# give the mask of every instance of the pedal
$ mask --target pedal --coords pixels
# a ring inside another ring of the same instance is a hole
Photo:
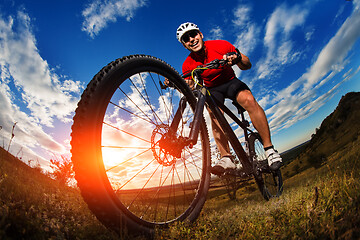
[[[237,169],[229,169],[225,170],[225,171],[223,175],[226,175],[235,176],[236,178],[237,174]]]
[[[221,168],[212,167],[211,169],[211,173],[218,176],[219,177],[228,176],[232,176],[236,177],[237,175],[237,169],[225,169],[225,170],[223,169],[220,171]]]
[[[224,175],[226,171],[222,168],[217,166],[213,167],[211,167],[210,170],[211,173],[220,177]]]
[[[257,162],[257,166],[260,171],[266,171],[270,170],[269,167],[267,160],[263,160],[265,161],[259,161]]]
[[[240,169],[230,169],[226,171],[225,171],[224,175],[232,176],[233,177],[237,177],[244,178],[249,177],[249,173],[248,175],[242,168]]]
[[[257,164],[257,170],[263,173],[275,173],[276,171],[271,170],[268,164],[267,160],[263,160],[265,161],[258,161]]]

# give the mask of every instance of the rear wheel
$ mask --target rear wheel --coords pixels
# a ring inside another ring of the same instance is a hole
[[[137,55],[122,58],[110,63],[99,72],[88,85],[82,96],[77,108],[72,129],[72,158],[77,181],[84,199],[92,211],[103,224],[119,233],[152,234],[156,226],[165,226],[174,221],[195,220],[199,214],[205,201],[210,181],[210,149],[207,129],[203,118],[197,144],[192,147],[179,144],[189,133],[196,101],[192,92],[177,72],[165,62],[150,56]],[[184,108],[180,117],[179,123],[170,137],[166,138],[176,111],[179,106]],[[166,77],[175,88],[162,89],[159,82],[164,82]],[[186,97],[186,104],[179,104],[182,95]],[[168,150],[176,148],[176,152]]]
[[[282,177],[281,170],[279,169],[275,171],[270,170],[268,164],[267,160],[260,135],[257,133],[251,133],[249,137],[249,149],[252,156],[255,171],[254,176],[259,189],[263,197],[267,200],[273,197],[278,197],[282,194],[283,188],[283,182]]]

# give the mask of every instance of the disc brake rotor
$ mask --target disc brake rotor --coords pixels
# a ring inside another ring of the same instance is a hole
[[[162,148],[163,142],[164,142],[169,131],[169,126],[165,125],[166,124],[163,124],[159,125],[153,130],[151,138],[151,147],[153,154],[154,158],[156,159],[158,163],[164,166],[170,166],[176,163],[176,158],[170,154],[169,150],[166,150],[163,146]]]

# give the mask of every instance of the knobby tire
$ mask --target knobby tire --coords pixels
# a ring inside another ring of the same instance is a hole
[[[163,227],[175,221],[194,221],[198,216],[205,202],[210,180],[210,147],[208,133],[204,119],[202,120],[198,142],[194,147],[185,146],[176,158],[162,149],[159,139],[168,131],[181,97],[186,96],[187,105],[175,134],[179,139],[188,135],[196,101],[192,92],[177,72],[165,62],[157,58],[143,55],[132,55],[111,62],[95,75],[83,93],[77,107],[72,128],[71,150],[76,179],[82,195],[89,208],[104,225],[120,234],[139,234],[152,235],[156,227]],[[158,81],[164,82],[166,77],[176,88],[162,89]]]

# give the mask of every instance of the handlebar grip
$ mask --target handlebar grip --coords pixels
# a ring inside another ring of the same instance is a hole
[[[233,65],[237,64],[237,63],[241,62],[242,58],[240,51],[237,49],[236,48],[236,52],[230,52],[225,55],[227,56],[236,55],[237,57],[236,59],[232,61]]]
[[[229,52],[225,54],[226,56],[237,55],[237,52]]]

